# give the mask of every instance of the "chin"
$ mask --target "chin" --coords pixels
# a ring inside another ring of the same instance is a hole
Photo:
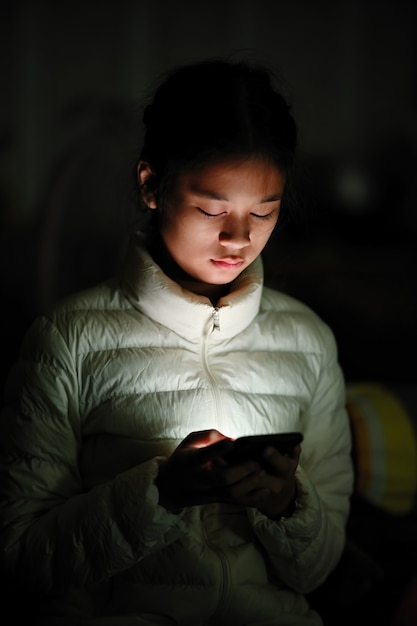
[[[240,272],[235,274],[234,274],[226,278],[225,277],[221,279],[212,280],[207,283],[213,286],[223,286],[228,285],[234,281],[240,274]]]

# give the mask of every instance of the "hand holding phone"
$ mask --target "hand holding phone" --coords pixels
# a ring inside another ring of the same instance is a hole
[[[304,436],[299,432],[284,432],[282,433],[241,437],[233,441],[231,449],[225,452],[221,457],[230,465],[236,465],[252,459],[264,465],[263,453],[266,448],[270,446],[274,447],[282,454],[290,454],[294,448],[302,442]]]
[[[273,446],[282,454],[292,457],[292,451],[303,439],[302,434],[297,432],[283,433],[268,435],[246,436],[233,440],[214,430],[190,433],[176,449],[168,460],[160,466],[160,472],[156,482],[160,493],[160,504],[173,511],[178,507],[200,504],[216,501],[233,501],[250,505],[255,505],[252,487],[247,489],[252,494],[244,498],[240,492],[245,489],[245,479],[253,480],[253,470],[248,470],[243,464],[248,461],[254,461],[267,470],[269,476],[268,480],[282,480],[282,475],[276,473],[276,468],[264,458],[263,453],[267,447]]]
[[[297,431],[270,435],[248,436],[232,440],[229,449],[223,449],[217,457],[213,446],[213,467],[223,467],[224,492],[229,501],[251,507],[255,507],[269,518],[276,519],[289,515],[288,511],[293,507],[296,494],[295,472],[298,465],[300,453],[300,444],[303,440],[303,435]]]

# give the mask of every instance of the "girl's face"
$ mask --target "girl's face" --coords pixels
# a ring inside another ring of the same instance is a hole
[[[285,175],[275,166],[261,159],[214,164],[196,171],[187,172],[179,176],[174,191],[167,200],[160,221],[160,231],[164,244],[173,260],[189,277],[201,285],[226,285],[235,279],[260,254],[272,233],[277,222],[285,183]],[[198,292],[205,293],[203,286]]]

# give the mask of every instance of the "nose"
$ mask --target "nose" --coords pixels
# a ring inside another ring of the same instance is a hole
[[[250,229],[247,220],[237,219],[229,219],[226,224],[223,222],[223,229],[219,234],[219,240],[221,244],[228,247],[232,247],[237,249],[245,247],[250,244]]]

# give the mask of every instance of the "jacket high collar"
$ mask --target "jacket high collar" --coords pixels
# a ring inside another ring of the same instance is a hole
[[[231,285],[230,292],[219,300],[215,308],[207,297],[195,294],[187,290],[169,278],[155,262],[143,245],[143,240],[138,233],[131,237],[122,278],[122,286],[126,295],[134,307],[155,321],[169,328],[181,336],[193,341],[198,341],[213,328],[219,330],[217,339],[222,340],[236,335],[246,328],[254,319],[259,311],[263,285],[263,266],[260,256],[248,267],[247,267]]]

